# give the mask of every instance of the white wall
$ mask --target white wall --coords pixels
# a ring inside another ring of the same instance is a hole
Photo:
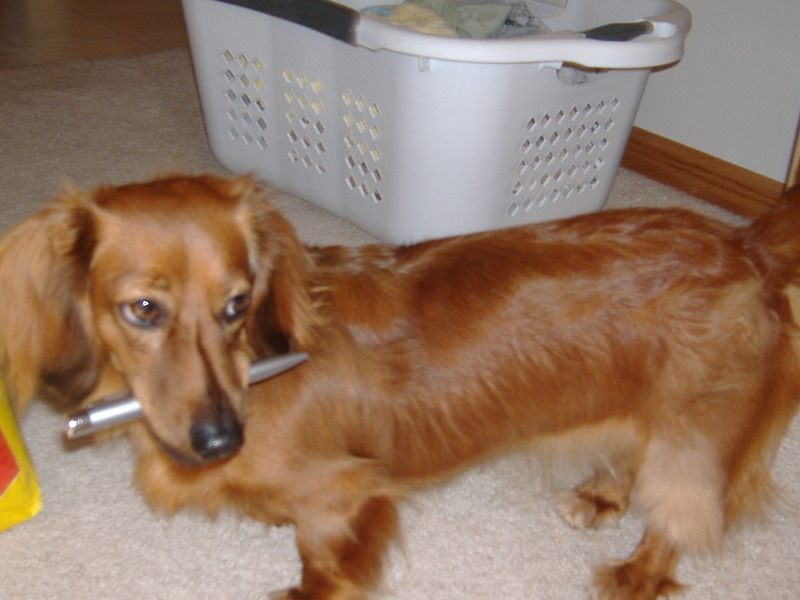
[[[635,124],[644,129],[782,182],[786,176],[800,112],[800,0],[678,0],[692,12],[693,27],[687,39],[685,56],[677,66],[651,74]]]

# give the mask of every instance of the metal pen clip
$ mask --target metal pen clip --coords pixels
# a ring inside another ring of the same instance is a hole
[[[84,410],[72,414],[67,417],[65,433],[67,439],[75,439],[89,435],[98,431],[138,419],[143,416],[141,404],[129,391],[125,390],[105,397],[89,404]],[[294,367],[307,360],[308,355],[304,353],[291,353],[256,361],[251,364],[249,376],[249,386],[282,373]]]

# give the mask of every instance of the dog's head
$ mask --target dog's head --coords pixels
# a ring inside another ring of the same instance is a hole
[[[74,401],[86,398],[112,373],[120,376],[140,401],[151,432],[174,457],[189,464],[227,457],[242,445],[249,363],[258,355],[283,351],[291,339],[302,344],[312,311],[305,285],[304,255],[292,227],[273,208],[250,179],[227,180],[208,176],[161,179],[150,183],[100,189],[90,196],[74,192],[13,230],[0,247],[0,267],[7,294],[0,326],[3,358],[15,397],[22,405],[35,393]]]

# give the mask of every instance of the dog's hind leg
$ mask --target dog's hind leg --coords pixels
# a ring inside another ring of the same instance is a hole
[[[680,555],[684,551],[702,552],[717,549],[720,545],[725,525],[723,501],[725,482],[717,453],[711,442],[700,435],[670,436],[663,435],[652,439],[648,445],[637,476],[632,496],[633,502],[644,518],[646,530],[639,546],[627,560],[606,565],[596,569],[592,592],[594,600],[651,600],[680,591],[683,587],[675,581],[674,574]]]
[[[596,470],[594,475],[572,490],[559,495],[557,509],[562,518],[571,526],[577,529],[595,528],[614,523],[626,513],[629,505],[631,491],[635,477],[635,470],[631,467],[621,465],[613,470],[605,468]]]
[[[665,596],[682,591],[684,587],[675,581],[674,574],[680,554],[663,535],[648,530],[636,550],[627,560],[608,564],[597,568],[595,572],[590,596],[592,600],[654,600],[660,596]]]
[[[627,512],[630,502],[630,495],[641,464],[647,436],[631,422],[612,422],[579,432],[580,443],[571,438],[567,443],[567,448],[577,452],[578,457],[592,456],[593,474],[577,487],[558,496],[556,508],[566,523],[577,529],[595,528],[614,523]],[[583,446],[588,439],[590,446]]]

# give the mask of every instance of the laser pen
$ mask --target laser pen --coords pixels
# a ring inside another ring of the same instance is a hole
[[[136,420],[143,416],[141,404],[130,391],[126,390],[105,397],[97,401],[88,404],[86,408],[67,417],[65,433],[67,439],[74,439],[86,436],[101,430]],[[282,373],[294,367],[307,360],[308,355],[304,353],[291,353],[254,361],[251,365],[249,375],[249,386]]]

